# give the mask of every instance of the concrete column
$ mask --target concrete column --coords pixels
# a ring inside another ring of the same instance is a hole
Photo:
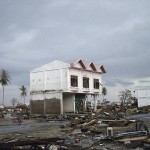
[[[60,89],[62,89],[62,69],[59,69],[60,75]]]
[[[70,81],[70,76],[69,69],[67,69],[67,90],[70,89],[70,84],[71,86]]]
[[[96,112],[97,108],[97,102],[95,94],[94,96],[94,112]]]
[[[75,111],[75,95],[74,93],[73,103],[74,109],[74,113]]]
[[[107,136],[113,136],[113,128],[111,127],[107,127]]]
[[[60,110],[61,114],[65,113],[63,111],[63,93],[60,93]]]
[[[44,115],[46,115],[46,93],[42,93],[44,94]]]
[[[86,113],[87,110],[87,106],[86,108],[87,102],[87,95],[84,102],[84,110]]]
[[[46,90],[46,71],[44,71],[44,90]]]

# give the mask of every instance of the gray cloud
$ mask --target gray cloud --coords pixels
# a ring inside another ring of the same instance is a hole
[[[12,79],[12,84],[18,86],[23,84],[29,86],[29,71],[55,59],[66,60],[73,60],[78,58],[82,58],[88,61],[92,61],[97,64],[103,64],[107,71],[107,75],[103,75],[103,79],[107,84],[107,86],[115,86],[118,84],[127,86],[133,85],[132,80],[148,77],[150,73],[149,68],[150,61],[149,57],[150,53],[150,29],[149,31],[150,22],[149,18],[150,14],[149,5],[150,7],[150,1],[130,0],[123,1],[117,0],[112,1],[110,0],[81,0],[74,1],[66,0],[47,0],[43,1],[39,0],[28,0],[24,1],[16,0],[12,1],[8,0],[0,0],[0,54],[1,57],[0,62],[0,68],[5,68],[10,72]]]

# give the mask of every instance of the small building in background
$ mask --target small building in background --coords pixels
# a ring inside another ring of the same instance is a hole
[[[106,73],[105,69],[103,65],[98,66],[98,67],[92,62],[88,64],[85,64],[84,60],[79,59],[78,61],[70,63],[62,62],[64,61],[55,60],[49,63],[38,68],[34,69],[30,71],[30,102],[31,114],[63,114],[66,112],[85,111],[87,96],[90,95],[96,96],[101,94],[102,82],[101,75],[105,73]]]
[[[135,96],[138,100],[138,107],[146,106],[150,105],[150,86],[146,86],[140,85],[142,86],[136,86],[135,89]]]

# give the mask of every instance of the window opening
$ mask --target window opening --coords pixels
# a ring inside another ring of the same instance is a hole
[[[99,79],[94,79],[94,89],[99,89]]]
[[[89,78],[85,77],[83,77],[83,88],[89,88]]]
[[[71,75],[71,86],[74,87],[78,87],[78,76]]]

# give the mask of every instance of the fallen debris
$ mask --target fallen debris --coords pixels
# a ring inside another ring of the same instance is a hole
[[[113,137],[113,140],[121,142],[136,141],[148,139],[148,135],[146,131],[137,131],[133,132],[129,132],[118,134]]]

